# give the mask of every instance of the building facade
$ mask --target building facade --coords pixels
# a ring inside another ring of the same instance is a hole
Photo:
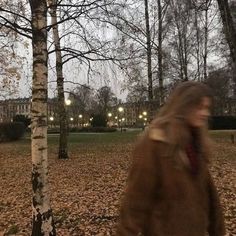
[[[11,99],[0,101],[0,122],[9,122],[13,121],[14,116],[19,115],[23,115],[27,117],[31,116],[30,115],[31,103],[31,99],[29,98],[20,98],[18,99]]]
[[[151,102],[145,101],[141,102],[131,103],[121,103],[115,106],[111,107],[108,111],[107,118],[109,126],[138,127],[142,127],[150,123],[155,117],[160,108],[158,101],[153,101]],[[20,98],[18,99],[12,99],[0,101],[0,122],[9,122],[13,121],[14,116],[19,115],[23,115],[30,118],[31,102],[31,98]],[[214,105],[213,110],[213,115],[228,116],[236,116],[236,97],[231,96],[226,99],[223,103],[218,103]],[[88,125],[91,119],[90,114],[80,114],[78,109],[75,110],[72,103],[71,105],[66,107],[66,109],[68,116],[68,122],[74,127],[78,127],[84,124]],[[59,124],[58,107],[57,98],[48,99],[48,122],[51,127],[60,125]]]
[[[4,100],[0,101],[0,122],[11,122],[16,115],[23,115],[27,117],[30,117],[31,105],[31,98],[20,98],[16,99],[12,99]],[[57,116],[57,103],[56,99],[49,99],[48,102],[48,117],[52,117],[56,118]]]
[[[118,104],[118,105],[111,108],[108,114],[108,121],[110,126],[114,125],[115,126],[139,127],[141,127],[147,125],[156,115],[159,109],[159,102],[157,101],[147,102],[149,101],[144,101],[142,102],[130,103],[126,103]]]

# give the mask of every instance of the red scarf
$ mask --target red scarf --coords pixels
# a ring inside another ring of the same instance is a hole
[[[191,169],[191,171],[193,175],[197,175],[199,170],[199,161],[198,157],[199,158],[198,154],[192,144],[189,144],[186,148],[186,153],[190,163]]]

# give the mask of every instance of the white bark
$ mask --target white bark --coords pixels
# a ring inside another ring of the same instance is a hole
[[[51,236],[56,235],[53,222],[52,212],[50,206],[48,182],[48,168],[47,145],[47,76],[48,72],[47,63],[48,56],[47,51],[47,33],[46,28],[47,24],[47,20],[46,16],[47,12],[47,6],[45,1],[30,0],[31,11],[32,15],[32,27],[33,37],[32,41],[33,53],[33,75],[32,98],[31,118],[32,120],[31,146],[32,158],[32,176],[33,198],[33,202],[32,206],[33,210],[33,223],[32,236]]]

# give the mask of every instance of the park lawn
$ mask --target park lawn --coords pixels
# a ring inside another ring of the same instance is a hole
[[[49,135],[48,139],[49,173],[51,196],[51,200],[58,235],[64,236],[71,235],[79,236],[86,235],[114,235],[116,222],[119,214],[118,210],[129,168],[131,162],[130,158],[134,143],[141,131],[135,131],[131,132],[123,132],[96,134],[70,134],[69,139],[69,153],[70,159],[66,160],[57,160],[57,148],[58,136]],[[0,232],[14,232],[18,235],[30,235],[31,223],[31,186],[30,182],[31,168],[30,139],[26,138],[18,142],[0,144],[0,162],[1,166],[0,175]],[[235,213],[236,209],[235,205],[236,191],[235,182],[236,144],[230,144],[229,132],[215,131],[210,131],[212,137],[216,140],[213,158],[211,164],[211,171],[220,194],[222,204],[224,208],[227,227],[227,232],[232,235],[236,234],[236,228],[234,223],[236,219]]]
[[[136,137],[143,132],[140,128],[136,130],[125,132],[120,132],[120,131],[108,133],[70,133],[69,137],[68,139],[70,144],[75,144],[80,143],[87,144],[85,143],[92,144],[100,144],[107,143],[105,144],[116,143],[123,143],[135,141]],[[231,134],[235,134],[235,143],[236,141],[236,130],[213,130],[209,131],[210,135],[213,139],[213,140],[223,142],[221,141],[227,142],[231,142]],[[48,141],[49,145],[57,145],[59,139],[59,135],[57,134],[49,134],[48,137]],[[29,133],[26,138],[21,140],[20,143],[28,144],[30,141]]]

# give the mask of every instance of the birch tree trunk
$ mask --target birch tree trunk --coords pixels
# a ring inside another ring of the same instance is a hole
[[[51,23],[53,26],[53,35],[55,48],[56,58],[56,66],[57,82],[58,100],[59,120],[60,128],[59,147],[58,158],[61,159],[67,159],[68,157],[68,120],[66,112],[65,104],[64,87],[63,67],[60,42],[58,27],[57,20],[57,8],[56,1],[54,0],[48,0],[48,3],[50,11],[51,19]]]
[[[33,198],[32,211],[33,219],[32,236],[52,236],[56,235],[53,219],[52,211],[50,207],[48,179],[48,170],[47,147],[47,77],[48,73],[47,62],[48,58],[47,47],[47,32],[46,28],[47,24],[47,7],[46,0],[29,0],[32,17],[32,37],[33,59],[33,75],[32,98],[31,118],[32,120],[31,143],[32,161],[32,178]]]
[[[152,55],[151,46],[151,39],[150,30],[149,17],[148,0],[144,0],[145,8],[145,13],[146,31],[146,41],[147,49],[146,47],[147,52],[147,56],[148,72],[148,97],[149,101],[153,100],[153,89],[152,72],[152,63],[151,59]]]

